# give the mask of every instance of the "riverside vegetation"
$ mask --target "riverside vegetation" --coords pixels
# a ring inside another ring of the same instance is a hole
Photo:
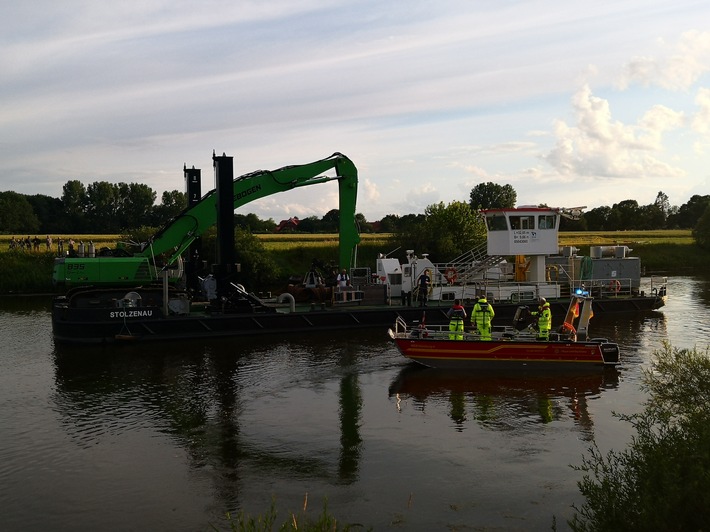
[[[578,485],[587,502],[575,508],[576,513],[569,523],[574,531],[663,531],[708,530],[710,526],[710,349],[678,350],[668,344],[654,353],[652,367],[644,371],[642,385],[648,396],[641,412],[629,415],[616,415],[621,421],[630,423],[636,432],[626,450],[602,452],[594,443],[580,466],[572,466],[584,475]]]
[[[252,278],[245,285],[248,289],[259,290],[277,289],[286,284],[291,276],[302,276],[310,269],[314,259],[325,265],[336,264],[338,236],[334,234],[265,234],[255,235],[242,231],[237,231],[239,258],[247,279],[252,272]],[[700,248],[695,244],[690,230],[650,230],[652,231],[562,232],[559,237],[560,246],[577,246],[580,255],[588,255],[590,246],[625,245],[632,249],[632,254],[639,257],[646,274],[679,274],[705,271],[710,260],[710,250]],[[51,281],[52,266],[56,253],[56,243],[53,251],[46,251],[43,243],[40,251],[9,250],[10,236],[0,234],[0,294],[20,294],[55,293]],[[374,266],[378,253],[402,252],[392,234],[373,233],[362,235],[362,241],[358,248],[357,264]],[[123,237],[119,235],[60,235],[66,240],[72,238],[76,241],[93,242],[98,250],[103,246],[113,248]],[[203,248],[209,253],[214,235],[209,233],[205,236]]]
[[[641,412],[631,415],[618,415],[619,421],[631,423],[636,433],[625,450],[611,450],[605,453],[593,444],[580,465],[570,465],[583,475],[578,485],[585,499],[568,523],[574,531],[659,530],[704,530],[710,528],[710,351],[678,350],[667,345],[655,354],[652,366],[644,375],[643,388],[649,394]],[[647,272],[674,274],[705,272],[710,254],[695,244],[689,231],[641,231],[637,232],[606,232],[560,233],[560,244],[578,247],[581,254],[588,254],[589,245],[628,245],[641,260]],[[50,282],[52,265],[57,251],[7,251],[9,238],[0,236],[0,293],[47,293],[53,290]],[[286,272],[303,274],[315,259],[334,260],[337,255],[337,236],[309,235],[279,236],[265,235],[259,239],[258,253],[265,255]],[[300,530],[361,530],[363,525],[342,523],[329,513],[325,504],[322,513],[313,518],[304,511],[298,514],[288,513],[280,526],[273,500],[271,509],[255,517],[242,514],[227,517],[227,526],[233,531]],[[374,263],[375,253],[392,251],[395,245],[388,235],[373,235],[363,240],[359,253],[359,263]],[[93,237],[96,245],[113,247],[120,236]],[[556,529],[555,516],[551,516],[552,529]],[[75,240],[91,238],[74,236]]]

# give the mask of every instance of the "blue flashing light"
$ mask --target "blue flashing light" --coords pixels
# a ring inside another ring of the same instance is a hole
[[[581,288],[579,288],[575,290],[575,294],[578,296],[588,296],[589,294],[589,292],[588,291]]]

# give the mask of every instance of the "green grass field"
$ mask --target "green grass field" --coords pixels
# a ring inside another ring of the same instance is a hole
[[[306,248],[316,250],[337,247],[338,243],[338,234],[302,234],[294,233],[292,234],[258,234],[257,236],[264,246],[267,251],[282,251],[297,248]],[[368,233],[360,235],[361,239],[361,245],[385,247],[391,240],[392,234],[382,233],[372,234]]]
[[[566,246],[570,245],[574,246],[605,245],[626,245],[630,247],[639,244],[692,244],[694,241],[690,230],[650,230],[648,231],[601,231],[579,232],[563,232],[559,233],[559,242],[561,246]]]
[[[681,244],[685,245],[694,243],[690,230],[654,230],[650,231],[601,231],[579,232],[560,232],[559,237],[560,246],[625,245],[632,247],[636,245],[661,244]],[[338,234],[294,234],[260,234],[256,235],[263,244],[266,249],[276,251],[297,248],[309,248],[316,249],[337,246],[338,240]],[[106,246],[114,248],[121,235],[108,235],[86,234],[84,235],[51,235],[55,243],[60,237],[66,241],[72,237],[77,243],[81,241],[86,242],[93,241],[97,248]],[[385,246],[392,242],[393,234],[383,233],[366,233],[361,235],[361,243],[365,245],[378,246]],[[12,235],[0,235],[0,251],[7,250]],[[44,236],[38,235],[42,241],[42,248],[44,251]]]
[[[664,231],[588,232],[566,232],[559,235],[560,246],[577,246],[580,255],[588,255],[590,245],[627,245],[631,250],[630,256],[640,257],[644,272],[648,274],[681,275],[695,271],[705,272],[710,261],[710,251],[702,250],[695,245],[690,231]],[[8,252],[11,235],[0,235],[0,271],[4,272],[0,280],[0,294],[15,293],[46,293],[52,291],[51,278],[52,265],[57,252],[56,243],[59,236],[65,240],[73,238],[76,243],[93,241],[97,249],[104,247],[114,248],[121,235],[52,235],[54,241],[53,250],[47,251],[43,239],[39,251],[25,251]],[[263,234],[258,236],[283,277],[302,274],[309,269],[314,258],[324,264],[337,263],[338,251],[338,237],[334,234],[299,234],[285,235]],[[390,234],[363,234],[357,252],[357,266],[374,267],[378,253],[388,253],[397,247]]]

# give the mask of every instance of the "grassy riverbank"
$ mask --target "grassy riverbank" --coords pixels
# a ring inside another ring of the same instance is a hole
[[[645,274],[679,275],[707,270],[707,266],[710,262],[710,252],[702,250],[695,245],[689,231],[674,231],[608,232],[578,232],[560,233],[559,241],[561,246],[573,246],[578,248],[581,255],[588,255],[590,246],[627,245],[631,250],[631,255],[640,257]],[[8,251],[9,237],[2,234],[0,241],[0,294],[52,293],[54,289],[51,283],[52,264],[56,254],[56,237],[53,251],[47,251],[43,242],[39,251],[18,250]],[[257,235],[282,273],[284,282],[292,275],[301,275],[308,271],[314,258],[326,264],[337,261],[337,235],[270,235]],[[388,234],[365,234],[358,249],[357,264],[374,268],[377,253],[391,253],[397,246]],[[98,248],[103,246],[114,247],[119,235],[71,235],[75,241],[93,241]],[[69,236],[62,236],[67,241]]]
[[[2,251],[0,255],[0,294],[19,294],[52,293],[54,289],[51,281],[52,267],[56,253],[48,252],[26,253]]]
[[[579,255],[589,255],[590,246],[628,246],[631,250],[630,255],[639,257],[644,271],[648,274],[678,275],[695,271],[706,271],[710,256],[710,252],[703,250],[696,246],[690,230],[655,230],[651,231],[619,231],[597,232],[564,232],[559,234],[559,246],[573,246],[579,248]]]

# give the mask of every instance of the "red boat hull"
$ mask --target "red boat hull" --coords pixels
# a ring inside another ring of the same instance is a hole
[[[429,367],[455,369],[476,368],[484,366],[497,367],[504,365],[525,366],[543,364],[554,366],[596,367],[617,365],[619,361],[618,345],[609,342],[523,341],[495,341],[406,338],[392,338],[401,353],[407,358]]]

